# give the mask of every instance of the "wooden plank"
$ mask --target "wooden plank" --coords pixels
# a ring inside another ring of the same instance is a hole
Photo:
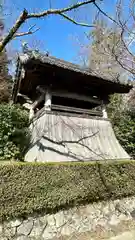
[[[92,115],[100,116],[104,115],[102,113],[102,111],[98,111],[85,109],[79,108],[69,107],[61,105],[56,105],[52,104],[51,107],[52,110],[61,110],[67,112],[65,111],[70,112],[80,113]]]

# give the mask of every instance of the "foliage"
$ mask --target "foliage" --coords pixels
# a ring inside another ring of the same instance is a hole
[[[1,221],[5,219],[19,217],[24,217],[35,212],[40,213],[40,212],[48,213],[75,206],[100,200],[112,199],[135,195],[135,161],[114,161],[107,163],[108,162],[78,163],[59,163],[55,164],[33,163],[24,163],[0,164],[0,181],[1,185],[0,187],[1,191],[0,202],[0,219]]]
[[[114,127],[114,130],[117,137],[121,144],[124,148],[129,154],[130,156],[134,158],[135,156],[135,115],[131,113],[133,112],[128,111],[126,112],[127,113],[123,112],[123,117],[122,115],[121,119],[117,125],[115,123]]]
[[[0,104],[0,160],[19,159],[21,160],[22,158],[28,143],[29,139],[28,128],[28,115],[26,111],[21,109],[19,106],[20,105]]]
[[[135,113],[134,109],[129,107],[128,102],[127,100],[124,100],[124,96],[123,95],[113,94],[115,95],[111,96],[111,101],[108,107],[108,113],[113,125],[114,130],[117,138],[126,151],[128,152],[130,156],[134,158],[135,156]]]
[[[130,110],[130,111],[135,112],[135,85],[133,84],[134,85],[133,89],[129,92],[128,107]]]
[[[115,125],[119,124],[119,120],[120,121],[124,111],[125,111],[125,108],[124,95],[120,94],[114,94],[110,96],[110,102],[108,106],[107,105],[107,109],[108,115],[111,120],[113,124],[114,125]]]

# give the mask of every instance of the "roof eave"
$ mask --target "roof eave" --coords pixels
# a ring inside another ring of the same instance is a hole
[[[46,56],[42,57],[41,54],[37,53],[39,54],[33,52],[32,54],[20,54],[19,57],[21,64],[27,64],[27,62],[31,60],[34,61],[39,61],[43,64],[47,64],[54,65],[58,67],[64,68],[66,69],[74,72],[78,72],[87,76],[95,77],[103,80],[106,81],[118,84],[119,85],[126,87],[128,87],[128,89],[131,89],[133,86],[133,84],[131,80],[121,81],[113,81],[104,77],[97,76],[96,73],[91,72],[93,71],[88,71],[88,69],[81,69],[81,67],[80,66],[75,64],[71,64],[67,62],[67,66],[66,63],[66,61],[62,61],[64,62],[62,66],[60,63],[56,62],[55,63],[55,58],[49,57],[51,56]],[[51,59],[51,61],[48,60]],[[56,60],[57,61],[57,58]]]

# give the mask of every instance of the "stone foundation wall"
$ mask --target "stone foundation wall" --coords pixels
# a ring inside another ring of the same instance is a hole
[[[64,240],[68,239],[72,240],[77,239],[83,240],[92,239],[104,239],[112,237],[124,231],[135,229],[135,197],[130,198],[126,198],[124,199],[97,203],[76,207],[68,210],[62,211],[57,212],[56,214],[46,215],[31,216],[24,220],[22,219],[16,219],[8,222],[4,222],[0,224],[0,240],[11,240],[9,239],[18,240],[46,240],[59,239]]]

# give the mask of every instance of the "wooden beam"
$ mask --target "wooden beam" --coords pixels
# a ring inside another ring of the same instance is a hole
[[[52,104],[51,107],[52,110],[58,110],[62,111],[60,110],[64,111],[78,113],[92,115],[98,116],[102,117],[103,116],[102,111],[98,111],[85,109],[79,108],[69,107],[60,105],[56,105]]]
[[[44,100],[44,94],[42,94],[32,105],[32,109],[34,110],[39,104],[40,103]]]
[[[100,105],[102,102],[100,99],[95,96],[95,98],[93,95],[93,97],[82,95],[76,93],[72,93],[64,91],[60,91],[56,92],[57,91],[52,91],[52,96],[56,96],[60,97],[73,99],[77,100],[84,101],[97,104],[98,105]]]
[[[28,103],[32,104],[32,100],[26,95],[19,93],[18,92],[17,97],[19,97],[23,98],[26,103]]]
[[[96,97],[92,96],[94,97],[90,96],[87,96],[80,94],[69,92],[68,92],[64,90],[57,90],[59,91],[51,89],[50,91],[52,95],[52,97],[55,96],[60,97],[73,99],[77,100],[84,101],[92,103],[99,105],[103,104],[102,103],[102,100],[95,96]],[[37,89],[38,90],[42,93],[44,92],[44,94],[47,90],[47,87],[44,87],[38,86]]]

